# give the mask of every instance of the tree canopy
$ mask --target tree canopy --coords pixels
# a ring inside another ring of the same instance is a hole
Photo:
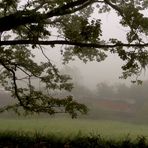
[[[11,92],[12,96],[18,100],[16,104],[4,107],[0,111],[11,109],[18,111],[23,109],[27,112],[34,112],[38,113],[43,112],[51,114],[63,112],[68,113],[74,117],[76,117],[78,112],[87,113],[86,105],[80,104],[73,100],[72,96],[68,96],[62,99],[54,98],[50,95],[50,91],[55,90],[65,90],[70,91],[73,87],[69,76],[60,74],[58,69],[44,53],[44,45],[49,46],[52,48],[61,46],[60,51],[63,57],[63,61],[65,64],[76,57],[85,62],[92,61],[97,61],[99,62],[103,60],[107,57],[107,53],[117,54],[125,63],[122,67],[123,71],[122,79],[134,75],[138,76],[142,70],[146,68],[148,61],[148,51],[146,48],[148,44],[146,39],[148,34],[148,17],[143,14],[143,11],[147,10],[148,4],[148,0],[66,0],[1,0],[0,5],[0,63],[1,67],[0,74],[0,83],[6,90]],[[103,31],[101,27],[103,25],[99,16],[102,13],[108,12],[113,10],[117,13],[120,24],[124,27],[129,29],[126,33],[126,43],[116,38],[111,38],[108,40],[103,40],[102,37]],[[39,63],[34,60],[36,55],[32,51],[40,49],[47,62],[41,62]],[[33,83],[33,79],[38,79],[46,91],[48,93],[43,92],[35,87]],[[94,12],[98,12],[98,17],[92,17]],[[22,87],[19,83],[24,81],[24,85]]]

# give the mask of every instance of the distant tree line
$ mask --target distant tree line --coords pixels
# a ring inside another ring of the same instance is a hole
[[[132,84],[129,86],[128,86],[124,84],[116,84],[110,85],[106,83],[99,83],[98,82],[96,91],[98,98],[103,99],[111,99],[115,98],[122,99],[132,99],[136,101],[140,102],[148,100],[148,90],[147,92],[148,84],[148,80],[147,80],[145,81],[144,81],[142,85]]]

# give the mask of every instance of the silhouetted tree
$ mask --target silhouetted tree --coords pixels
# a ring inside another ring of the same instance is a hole
[[[31,80],[36,78],[43,83],[48,91],[53,90],[60,90],[64,89],[70,91],[72,88],[72,84],[67,80],[71,79],[66,75],[61,75],[56,67],[47,56],[44,52],[43,45],[50,45],[52,48],[57,45],[64,45],[61,49],[61,53],[63,56],[63,60],[65,63],[77,57],[85,62],[90,61],[102,61],[107,57],[106,53],[110,52],[119,56],[126,64],[122,66],[123,72],[123,79],[133,75],[137,75],[141,72],[141,68],[145,68],[148,62],[148,52],[146,48],[148,45],[143,38],[143,36],[147,36],[148,30],[148,18],[142,14],[142,10],[148,9],[147,1],[132,0],[103,0],[99,1],[93,0],[56,0],[52,1],[42,0],[1,0],[0,5],[0,32],[1,36],[0,47],[0,63],[1,67],[0,76],[1,74],[0,81],[1,85],[7,90],[11,92],[13,97],[17,98],[18,103],[12,106],[5,107],[4,110],[11,109],[18,111],[19,106],[28,112],[37,112],[35,113],[45,112],[52,114],[62,112],[69,113],[76,118],[77,112],[86,113],[88,109],[83,105],[75,102],[71,96],[61,99],[56,98],[43,94],[43,92],[36,90]],[[99,17],[100,14],[111,10],[115,10],[119,17],[121,26],[128,28],[126,35],[128,41],[124,43],[118,39],[110,38],[109,41],[105,41],[101,38],[103,32],[101,28],[101,21]],[[47,62],[37,63],[34,59],[33,50],[40,50],[44,56]],[[91,17],[94,10],[98,12],[96,18]],[[25,82],[25,86],[21,87],[18,83],[23,80]]]

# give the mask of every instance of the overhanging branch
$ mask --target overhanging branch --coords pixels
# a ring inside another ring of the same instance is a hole
[[[21,25],[24,25],[32,23],[37,23],[42,20],[45,20],[52,17],[56,16],[60,16],[73,13],[88,6],[90,4],[94,2],[93,0],[76,0],[78,1],[70,2],[68,3],[53,9],[54,10],[52,10],[45,14],[34,12],[34,10],[21,11],[17,11],[16,13],[0,18],[0,32],[7,31],[14,29]]]
[[[138,48],[142,47],[145,48],[143,47],[148,47],[148,43],[140,44],[134,44],[122,43],[112,44],[108,44],[92,43],[87,43],[77,42],[62,40],[54,40],[46,41],[36,40],[38,41],[30,40],[11,40],[7,41],[0,41],[0,46],[16,45],[53,45],[51,46],[58,45],[66,45],[77,46],[82,47],[97,48],[107,48],[122,47],[140,47]]]
[[[111,3],[112,2],[108,0],[104,0],[104,4],[105,3],[111,7],[115,10],[124,18],[124,14],[122,10],[117,6]]]

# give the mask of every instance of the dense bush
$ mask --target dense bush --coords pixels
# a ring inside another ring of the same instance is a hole
[[[147,139],[144,137],[139,137],[135,140],[131,140],[130,138],[126,138],[119,141],[120,140],[113,140],[105,139],[100,136],[91,136],[93,135],[87,136],[78,136],[72,139],[73,138],[68,138],[64,139],[60,138],[50,135],[43,135],[39,133],[33,134],[14,132],[6,131],[0,133],[0,147],[14,148],[18,147],[16,148],[147,148],[148,146]]]

